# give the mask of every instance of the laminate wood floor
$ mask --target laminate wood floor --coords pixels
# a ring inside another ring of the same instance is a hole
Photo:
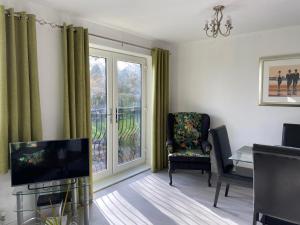
[[[225,185],[222,187],[217,208],[212,207],[215,190],[215,181],[212,187],[207,187],[207,174],[202,175],[200,171],[177,171],[173,176],[173,180],[174,186],[169,186],[168,182],[169,180],[167,171],[163,171],[158,173],[152,173],[148,171],[143,173],[98,192],[94,196],[94,201],[91,206],[90,215],[90,224],[93,225],[190,225],[247,225],[252,224],[252,214],[253,210],[252,189],[250,189],[234,186],[230,187],[229,196],[224,198],[225,189]]]

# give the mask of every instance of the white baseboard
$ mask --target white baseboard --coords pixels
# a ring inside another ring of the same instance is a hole
[[[132,169],[128,170],[125,171],[112,176],[95,181],[94,180],[93,189],[94,193],[120,182],[136,175],[145,171],[150,170],[150,168],[148,165],[144,164],[141,165]]]

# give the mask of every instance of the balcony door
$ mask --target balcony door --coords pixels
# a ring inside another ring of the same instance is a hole
[[[146,60],[143,58],[121,54],[90,48],[91,101],[92,142],[93,154],[93,174],[95,179],[100,179],[128,169],[136,166],[145,162],[145,98],[145,88],[144,79],[146,64]]]

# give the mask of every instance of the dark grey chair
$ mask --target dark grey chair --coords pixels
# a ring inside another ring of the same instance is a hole
[[[253,225],[254,225],[260,220],[259,216],[264,214],[263,223],[269,225],[278,224],[282,225],[289,224],[300,224],[300,149],[287,147],[259,145],[255,144],[253,147],[254,171],[254,206]]]
[[[263,225],[300,225],[298,224],[297,224],[285,221],[282,220],[277,218],[265,215],[263,215],[260,221]]]
[[[217,168],[217,183],[214,202],[214,207],[218,206],[217,205],[219,194],[221,187],[222,183],[226,183],[225,197],[229,196],[228,195],[230,184],[235,185],[253,188],[253,178],[251,177],[245,176],[234,171],[233,161],[228,158],[231,156],[231,149],[227,131],[226,126],[222,126],[217,128],[209,130],[211,135],[212,135],[215,157],[216,164]]]
[[[282,141],[282,146],[286,146],[300,148],[300,124],[291,124],[285,123],[284,125],[283,123]]]

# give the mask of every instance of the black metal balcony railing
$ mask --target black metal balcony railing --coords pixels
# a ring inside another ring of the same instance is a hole
[[[118,123],[118,163],[121,164],[135,159],[141,157],[141,107],[124,107],[118,109],[118,114],[117,118],[111,118],[113,119],[117,119]],[[109,123],[109,118],[107,116],[106,108],[100,108],[98,109],[92,108],[91,112],[92,132],[93,161],[93,172],[98,172],[102,170],[107,169],[107,123]]]
[[[100,109],[92,109],[91,112],[92,137],[92,141],[93,161],[93,172],[95,172],[103,170],[107,168],[107,115],[105,107]]]

